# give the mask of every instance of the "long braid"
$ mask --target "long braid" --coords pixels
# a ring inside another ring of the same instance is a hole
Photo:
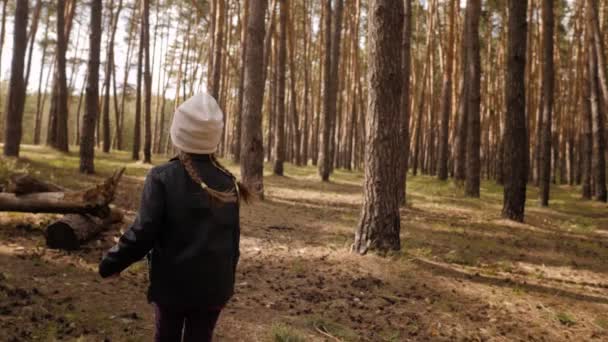
[[[238,200],[242,200],[246,203],[249,203],[252,198],[252,194],[248,187],[239,181],[237,179],[228,169],[221,164],[213,153],[210,157],[212,164],[221,171],[223,172],[231,178],[235,184],[235,188],[237,192]]]
[[[238,187],[229,191],[218,191],[211,188],[204,182],[198,173],[193,164],[191,156],[189,154],[179,151],[178,157],[191,179],[196,183],[200,185],[203,190],[208,194],[211,200],[212,204],[217,204],[234,203],[239,201]],[[227,171],[221,168],[219,169],[225,172]],[[214,158],[212,156],[212,163]]]

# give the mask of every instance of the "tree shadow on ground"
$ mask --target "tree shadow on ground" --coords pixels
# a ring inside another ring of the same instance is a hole
[[[608,298],[573,292],[563,289],[525,282],[515,281],[507,277],[507,279],[482,275],[478,273],[472,274],[450,267],[449,265],[432,262],[418,258],[412,261],[422,268],[431,272],[436,275],[480,283],[488,285],[503,287],[524,289],[526,291],[538,293],[543,295],[564,297],[578,301],[583,301],[595,304],[608,304]]]

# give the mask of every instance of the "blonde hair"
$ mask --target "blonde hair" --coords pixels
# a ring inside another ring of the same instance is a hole
[[[190,154],[181,151],[177,154],[179,159],[189,176],[195,183],[199,184],[204,191],[208,194],[213,205],[221,205],[229,203],[235,203],[240,204],[241,200],[248,204],[251,198],[251,194],[248,188],[236,179],[236,177],[226,168],[221,164],[213,154],[210,155],[210,160],[214,167],[221,171],[225,174],[230,177],[234,184],[234,188],[226,191],[219,191],[211,188],[204,182],[195,168]]]

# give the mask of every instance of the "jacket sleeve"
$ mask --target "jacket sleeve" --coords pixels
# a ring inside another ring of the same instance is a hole
[[[139,211],[136,220],[131,226],[122,236],[117,244],[109,250],[102,260],[99,266],[99,274],[105,278],[117,274],[121,272],[132,264],[142,259],[153,247],[163,222],[165,206],[165,195],[163,185],[156,174],[152,170],[146,178]]]

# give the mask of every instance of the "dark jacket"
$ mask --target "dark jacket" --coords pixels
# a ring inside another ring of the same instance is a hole
[[[153,168],[146,178],[139,211],[135,222],[103,259],[99,266],[99,272],[102,277],[107,277],[121,272],[133,263],[148,255],[150,267],[150,284],[148,292],[149,301],[162,305],[188,305],[199,306],[203,305],[218,306],[225,304],[233,294],[235,278],[235,272],[239,257],[239,243],[240,233],[238,204],[212,205],[206,192],[190,178],[179,160],[175,159],[163,165]],[[201,177],[210,188],[223,191],[235,188],[232,178],[214,166],[208,155],[192,155],[193,162]]]

